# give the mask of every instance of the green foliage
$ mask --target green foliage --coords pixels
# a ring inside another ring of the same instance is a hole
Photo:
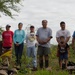
[[[26,68],[26,65],[31,62],[32,59],[27,57],[26,54],[26,45],[23,52],[21,63],[22,61],[22,64],[20,70],[19,70],[17,75],[56,75],[54,74],[59,75],[69,75],[69,72],[65,70],[61,70],[59,67],[58,59],[56,55],[57,51],[57,46],[52,46],[50,50],[51,50],[51,53],[49,57],[50,61],[49,63],[51,68],[53,69],[51,71],[45,70],[47,69],[41,70],[38,68],[38,71],[32,72],[34,71],[32,71],[28,68]],[[75,51],[73,50],[72,49],[70,45],[70,52],[69,61],[71,61],[75,62]],[[13,52],[13,57],[12,61],[15,62],[15,56]],[[11,64],[12,66],[9,68],[13,67],[12,63]],[[2,61],[1,58],[0,61]],[[72,75],[74,75],[73,73]],[[13,49],[13,51],[14,51],[14,50]]]
[[[4,31],[2,27],[0,27],[0,41],[2,41],[2,35],[1,35],[3,31]]]
[[[0,27],[0,33],[1,35],[3,31],[4,31],[2,27]]]
[[[13,10],[17,12],[19,12],[20,9],[18,7],[18,3],[19,5],[22,0],[0,0],[0,12],[4,13],[6,15],[10,16],[12,19],[13,17],[11,10]]]
[[[59,75],[68,75],[70,74],[66,71],[59,71],[59,72],[55,70],[51,71],[52,72],[45,70],[41,70],[37,71],[34,75],[56,75],[54,74]]]

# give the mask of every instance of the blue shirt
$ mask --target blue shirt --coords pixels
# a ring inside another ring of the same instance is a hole
[[[22,30],[16,29],[18,30],[15,30],[13,38],[15,45],[18,41],[19,44],[22,44],[24,42],[25,38],[25,32],[26,31]]]
[[[75,38],[75,32],[74,30],[72,37]]]

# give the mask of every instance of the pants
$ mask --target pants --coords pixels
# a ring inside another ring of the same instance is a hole
[[[30,47],[27,47],[27,55],[28,57],[32,57],[32,63],[33,67],[37,67],[37,48],[34,46]]]
[[[19,46],[13,45],[15,46],[15,50],[16,62],[17,64],[21,64],[21,59],[23,51],[24,43],[20,44]]]

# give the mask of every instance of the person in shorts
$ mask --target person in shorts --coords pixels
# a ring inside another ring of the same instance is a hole
[[[60,26],[61,30],[60,28],[56,33],[56,40],[59,45],[60,43],[60,36],[64,36],[65,38],[65,43],[69,43],[68,42],[70,39],[70,35],[71,37],[70,32],[70,31],[66,29],[66,23],[63,21],[60,22]],[[59,54],[59,53],[58,52],[58,54]],[[60,61],[60,60],[59,59],[59,61]],[[60,63],[59,64],[60,66]]]
[[[39,45],[38,44],[38,49],[37,53],[39,57],[39,65],[41,69],[44,68],[44,61],[45,59],[45,68],[48,68],[49,66],[49,61],[50,47],[50,41],[52,38],[52,30],[48,27],[47,26],[48,21],[46,20],[42,20],[42,27],[41,27],[38,29],[36,34],[38,43]],[[44,59],[43,58],[44,56]]]
[[[67,67],[68,60],[69,50],[69,46],[66,42],[65,44],[65,37],[64,36],[60,36],[60,44],[58,44],[57,52],[59,52],[59,58],[60,62],[59,60],[60,65],[59,65],[62,70],[63,59],[64,60],[66,69]]]

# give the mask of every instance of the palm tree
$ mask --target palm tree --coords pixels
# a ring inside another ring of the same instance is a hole
[[[11,10],[13,10],[17,12],[19,11],[18,4],[21,4],[19,3],[23,0],[0,0],[0,12],[1,12],[6,15],[12,18],[13,18],[13,16]]]

